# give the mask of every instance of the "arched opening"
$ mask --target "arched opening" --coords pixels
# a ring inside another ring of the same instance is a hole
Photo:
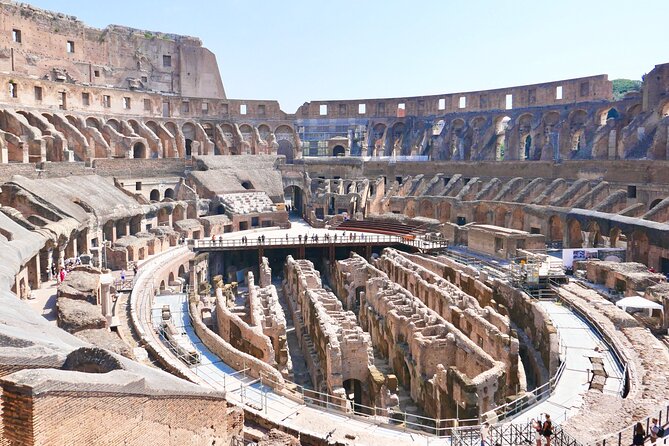
[[[347,400],[351,402],[354,412],[359,413],[361,409],[363,395],[362,394],[362,384],[359,380],[351,378],[344,381],[343,386],[345,390]]]
[[[160,201],[160,193],[158,189],[153,189],[152,191],[151,189],[150,195],[149,197],[150,201]]]
[[[184,219],[186,213],[184,207],[179,205],[175,207],[172,214],[173,218],[173,222],[176,222]]]
[[[85,120],[87,126],[95,128],[99,130],[101,129],[101,125],[98,119],[93,117],[90,117]]]
[[[609,234],[610,244],[610,248],[621,248],[626,249],[627,245],[626,237],[619,228],[615,227],[611,229]]]
[[[607,124],[608,119],[617,119],[621,116],[620,115],[616,108],[613,107],[603,112],[602,113],[600,117],[600,123],[602,126]]]
[[[174,189],[170,188],[167,188],[164,193],[164,198],[174,199]]]
[[[489,218],[490,210],[488,206],[484,204],[480,204],[475,208],[474,217],[474,222],[479,223],[485,224],[492,223]]]
[[[588,224],[588,233],[587,247],[597,248],[599,247],[603,247],[604,241],[598,223],[593,221]]]
[[[300,187],[293,185],[284,188],[284,199],[286,206],[289,206],[290,213],[293,214],[303,216],[303,200],[304,198],[302,189]]]
[[[503,116],[496,121],[495,129],[496,131],[495,159],[495,160],[500,161],[504,160],[506,151],[506,131],[509,125],[510,120],[510,116]]]
[[[251,190],[255,188],[254,187],[253,184],[249,181],[243,181],[241,184],[243,188],[247,190]]]
[[[185,139],[185,154],[186,158],[190,158],[192,155],[192,145],[193,141],[190,139]]]
[[[110,126],[112,128],[117,132],[120,132],[120,127],[121,129],[119,122],[115,119],[109,119],[106,124]]]
[[[159,287],[160,291],[164,291],[166,287],[165,282],[166,281],[162,280]]]
[[[170,221],[170,215],[168,210],[164,207],[159,210],[157,217],[158,225],[162,226],[169,225]]]
[[[182,278],[186,279],[186,273],[184,265],[180,265],[179,269],[178,270],[178,276]]]
[[[583,234],[581,228],[580,222],[574,219],[570,219],[568,223],[569,239],[569,244],[568,248],[583,248]]]
[[[294,160],[294,150],[292,145],[289,141],[285,140],[280,140],[282,141],[278,141],[278,145],[277,154],[280,155],[284,155],[286,158],[286,164],[292,164]]]
[[[170,271],[168,279],[168,284],[170,284],[170,285],[174,282],[175,278],[174,273]]]
[[[422,200],[420,204],[420,215],[427,218],[434,218],[434,207],[431,201],[429,200]]]
[[[661,110],[661,117],[663,118],[669,116],[669,101],[666,101]]]
[[[532,139],[531,135],[528,134],[525,138],[523,144],[523,160],[527,160],[531,159],[531,153]]]
[[[580,129],[573,132],[571,142],[571,148],[572,152],[577,152],[585,148],[585,143],[584,130]]]
[[[345,156],[345,148],[341,145],[336,145],[333,149],[332,156],[336,157]]]
[[[450,220],[451,209],[451,205],[448,201],[444,201],[440,204],[439,213],[439,218],[440,222],[449,222]]]
[[[124,220],[118,220],[116,223],[116,235],[117,239],[124,236],[128,235],[126,221]]]
[[[638,262],[648,265],[648,261],[649,241],[648,237],[645,232],[639,231],[641,230],[637,230],[632,233],[630,246],[628,246],[628,250],[630,254],[631,261]]]
[[[506,219],[508,213],[509,215],[510,213],[506,207],[502,206],[499,206],[495,212],[495,216],[494,225],[501,227],[507,227],[507,223]]]
[[[649,207],[649,211],[650,210],[657,206],[657,205],[663,200],[659,198],[652,201]]]
[[[557,243],[561,244],[563,240],[563,225],[561,219],[556,215],[554,215],[549,218],[548,223],[548,235],[549,241],[553,243],[553,244]]]
[[[137,142],[133,147],[133,158],[138,159],[142,159],[146,158],[146,148],[143,143],[139,142]]]

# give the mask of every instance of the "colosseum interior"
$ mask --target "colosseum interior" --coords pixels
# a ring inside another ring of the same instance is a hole
[[[282,111],[278,102],[227,98],[214,55],[198,38],[115,26],[97,30],[70,16],[4,0],[0,1],[0,335],[0,445],[111,445],[374,444],[515,445],[535,442],[531,420],[551,415],[554,446],[630,445],[635,422],[642,422],[650,443],[653,419],[669,424],[669,63],[650,67],[639,90],[614,99],[612,81],[602,75],[490,90],[415,97],[305,102],[293,115]]]

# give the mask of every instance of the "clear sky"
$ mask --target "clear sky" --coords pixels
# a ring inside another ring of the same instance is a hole
[[[83,1],[27,0],[35,6],[76,16],[90,26],[102,28],[111,23],[143,29],[196,36],[216,55],[227,95],[231,98],[279,100],[283,110],[292,114],[303,102],[322,99],[348,99],[411,96],[480,90],[607,73],[610,79],[621,78],[639,79],[656,64],[669,62],[669,0],[604,1],[596,0],[437,0],[431,1],[383,0],[213,0],[209,1],[143,0]]]

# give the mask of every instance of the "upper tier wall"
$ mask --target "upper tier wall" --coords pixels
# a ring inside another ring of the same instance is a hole
[[[140,88],[197,97],[226,98],[215,55],[202,46],[198,38],[145,31],[114,25],[109,26],[102,30],[89,27],[74,17],[39,9],[29,5],[3,1],[0,5],[0,71],[11,72],[34,77],[120,88]]]
[[[309,101],[297,109],[296,118],[350,118],[394,116],[398,117],[435,115],[476,111],[501,110],[517,108],[539,107],[564,104],[597,101],[609,101],[613,99],[611,83],[606,74],[587,77],[499,89],[426,96],[379,99],[369,99],[333,101]]]

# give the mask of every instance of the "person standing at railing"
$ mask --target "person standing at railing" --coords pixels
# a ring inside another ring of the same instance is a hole
[[[546,419],[545,420],[543,424],[542,430],[542,434],[544,437],[546,442],[546,446],[550,446],[551,444],[551,437],[553,434],[552,426],[552,422],[549,414],[545,414]]]
[[[532,419],[531,424],[531,425],[533,432],[533,436],[534,442],[536,446],[541,446],[542,442],[542,424],[540,420]]]
[[[645,431],[641,422],[639,422],[635,425],[634,429],[633,440],[632,445],[637,446],[642,446],[644,445],[645,437]]]
[[[490,425],[488,422],[484,422],[481,427],[480,432],[480,445],[483,446],[491,446],[490,439]]]
[[[652,425],[649,430],[650,437],[652,443],[656,443],[657,440],[660,435],[659,436],[660,431],[660,427],[658,423],[658,419],[656,418],[652,418]]]

